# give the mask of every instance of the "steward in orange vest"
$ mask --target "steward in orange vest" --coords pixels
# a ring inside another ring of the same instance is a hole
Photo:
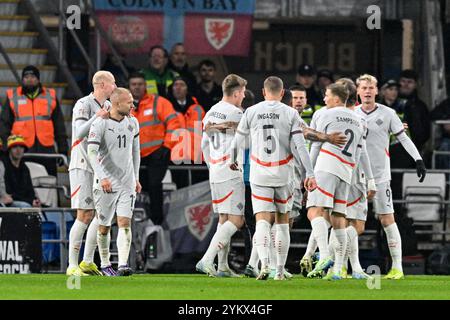
[[[163,222],[163,197],[162,180],[166,174],[170,159],[170,153],[177,140],[171,136],[175,131],[179,130],[181,126],[176,113],[171,103],[166,99],[160,96],[146,93],[146,82],[143,74],[139,73],[132,73],[129,78],[129,89],[133,96],[135,108],[132,113],[138,120],[140,127],[140,140],[141,166],[145,166],[145,171],[141,169],[140,176],[140,181],[144,191],[148,193],[150,198],[150,210],[145,211],[154,224],[159,225]]]
[[[143,158],[151,154],[162,146],[163,146],[171,150],[177,142],[172,136],[173,133],[181,127],[177,114],[173,108],[172,104],[166,99],[157,95],[150,95],[146,93],[139,102],[137,108],[131,112],[138,119],[140,127],[140,149],[141,157]]]
[[[205,115],[203,107],[199,105],[195,97],[193,97],[187,93],[187,82],[182,78],[179,77],[175,79],[172,89],[169,93],[169,99],[172,103],[180,121],[182,130],[177,131],[178,142],[172,150],[171,159],[175,164],[202,164],[203,158],[201,147],[202,133],[202,121]]]
[[[23,70],[22,77],[22,86],[14,89],[7,90],[7,99],[2,111],[0,118],[0,135],[5,145],[9,135],[20,135],[24,137],[28,152],[33,153],[55,153],[55,141],[58,148],[58,153],[67,154],[68,150],[67,136],[62,113],[54,89],[49,89],[42,86],[39,81],[39,70],[33,66],[28,66]],[[40,160],[35,162],[41,163],[46,167],[49,174],[56,175],[56,160]]]

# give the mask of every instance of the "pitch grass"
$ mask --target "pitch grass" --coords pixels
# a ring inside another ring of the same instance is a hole
[[[320,279],[306,279],[298,275],[289,281],[259,281],[247,278],[209,278],[203,275],[188,275],[184,274],[172,275],[159,274],[151,275],[134,275],[130,277],[81,277],[80,290],[69,290],[67,286],[67,277],[63,275],[33,274],[35,275],[0,275],[0,299],[41,299],[45,300],[88,299],[110,300],[123,299],[139,300],[144,299],[177,300],[265,300],[338,299],[353,300],[366,299],[370,300],[415,299],[450,299],[450,276],[408,276],[403,280],[396,281],[390,280],[381,280],[379,290],[368,290],[366,281],[349,279],[333,282]]]

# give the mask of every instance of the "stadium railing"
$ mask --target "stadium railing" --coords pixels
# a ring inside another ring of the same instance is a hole
[[[432,122],[431,131],[431,138],[432,160],[432,169],[436,169],[436,156],[437,156],[441,155],[450,157],[450,151],[442,151],[437,149],[438,144],[437,141],[439,138],[441,134],[441,129],[443,125],[450,125],[450,120],[438,120]]]
[[[68,262],[68,242],[69,244],[68,234],[70,230],[67,230],[66,217],[66,213],[71,213],[74,218],[76,218],[76,210],[69,208],[16,208],[0,207],[0,212],[5,213],[27,214],[32,213],[39,214],[42,220],[46,213],[52,213],[60,215],[59,226],[59,239],[42,239],[42,244],[59,244],[60,250],[60,258],[59,269],[53,270],[42,270],[48,273],[65,273]],[[133,216],[135,216],[138,212],[141,216],[145,216],[144,210],[140,208],[135,208]],[[116,239],[111,239],[112,244]]]

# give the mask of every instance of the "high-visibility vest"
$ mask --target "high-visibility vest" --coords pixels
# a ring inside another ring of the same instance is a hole
[[[9,100],[11,110],[15,118],[11,132],[12,135],[20,135],[24,137],[27,147],[30,148],[35,144],[35,139],[37,138],[40,144],[46,147],[51,147],[55,145],[54,134],[54,126],[52,120],[52,114],[56,107],[57,103],[55,90],[42,87],[42,92],[33,100],[24,95],[22,91],[22,87],[17,87],[19,88],[7,90],[7,96]]]
[[[131,112],[138,120],[140,127],[140,151],[141,157],[146,157],[162,146],[162,145],[170,149],[177,143],[177,139],[172,137],[172,134],[181,127],[178,117],[170,101],[157,95],[150,95],[146,94],[139,103],[138,109]]]
[[[318,105],[314,105],[316,106],[311,106],[308,108],[303,110],[302,114],[301,115],[302,119],[309,125],[312,119],[312,117],[314,113],[315,112],[323,107],[324,106]]]
[[[201,148],[202,132],[202,121],[205,115],[204,109],[199,104],[195,103],[188,107],[186,113],[177,112],[178,118],[183,128],[175,133],[178,138],[178,143],[172,148],[171,159],[175,164],[201,164],[203,161],[203,157]]]

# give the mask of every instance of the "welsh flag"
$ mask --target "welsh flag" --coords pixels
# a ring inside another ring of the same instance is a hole
[[[245,56],[249,54],[255,0],[143,0],[139,1],[117,0],[94,0],[95,9],[102,26],[111,38],[115,46],[125,52],[142,53],[147,53],[152,45],[162,45],[169,50],[177,42],[184,43],[187,51],[194,55],[226,55]],[[102,48],[107,52],[108,48],[104,42]]]

